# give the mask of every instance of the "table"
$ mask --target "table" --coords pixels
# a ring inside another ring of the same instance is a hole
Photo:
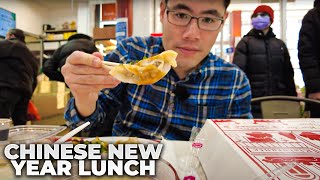
[[[185,171],[185,166],[187,162],[186,161],[191,153],[191,146],[192,142],[186,141],[174,141],[164,140],[160,142],[164,144],[164,145],[163,149],[161,153],[161,158],[167,161],[174,167],[177,172],[180,179],[183,179],[184,175],[186,175],[184,171]],[[0,165],[0,170],[1,180],[23,179],[25,180],[34,179],[36,179],[34,177],[21,177],[19,178],[15,177],[14,172],[12,168],[10,163],[9,163],[5,165]],[[196,167],[195,172],[195,176],[200,180],[205,180],[206,178],[203,170],[201,164]],[[128,138],[126,137],[107,137],[107,139],[120,139],[122,140]],[[51,179],[53,178],[46,176],[48,177],[42,177],[36,178],[37,179]],[[100,138],[103,139],[103,137]]]
[[[213,120],[208,120],[202,128],[198,137],[205,139],[202,150],[199,154],[199,158],[209,179],[222,179],[226,180],[241,179],[256,179],[254,178],[266,179],[270,177],[277,179],[320,179],[320,119],[227,119],[217,119]]]

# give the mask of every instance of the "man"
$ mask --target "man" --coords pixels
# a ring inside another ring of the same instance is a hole
[[[12,29],[7,33],[6,40],[0,41],[0,118],[12,118],[14,125],[25,125],[28,119],[27,118],[28,103],[37,84],[37,80],[36,78],[38,73],[39,65],[37,60],[25,45],[25,39],[24,32],[19,29]]]
[[[270,6],[264,5],[259,5],[254,11],[251,17],[251,20],[253,28],[245,35],[237,45],[233,59],[233,63],[239,66],[246,74],[249,78],[252,92],[252,98],[276,95],[297,96],[294,80],[294,72],[291,63],[288,49],[285,43],[276,37],[271,26],[274,19],[274,11]],[[260,104],[252,104],[252,113],[254,118],[262,118],[262,114]]]
[[[108,70],[102,67],[101,55],[95,53],[91,55],[80,52],[76,52],[69,56],[65,65],[62,69],[62,73],[75,98],[70,101],[65,116],[70,126],[75,127],[86,121],[93,122],[88,130],[93,135],[97,135],[98,129],[106,129],[102,124],[107,122],[114,122],[112,136],[135,136],[144,138],[157,139],[164,137],[168,139],[188,140],[193,126],[202,127],[207,118],[251,118],[250,109],[251,94],[248,80],[242,72],[234,66],[209,53],[227,16],[226,10],[231,0],[171,0],[167,1],[163,0],[160,5],[160,15],[163,26],[163,38],[152,37],[144,38],[135,37],[129,38],[119,43],[116,50],[104,59],[117,62],[127,63],[155,55],[167,50],[173,50],[177,52],[177,67],[173,69],[162,79],[154,84],[138,86],[137,85],[121,83],[108,74]],[[114,121],[108,113],[117,111]]]
[[[320,33],[319,35],[320,27],[320,0],[314,0],[314,8],[309,11],[303,18],[302,24],[299,35],[298,49],[299,53],[298,54],[300,67],[302,72],[305,84],[306,90],[306,97],[311,99],[320,100],[320,43],[319,45],[320,39]],[[307,104],[305,109],[309,111],[312,118],[320,118],[320,105],[316,104]]]
[[[95,46],[95,44],[90,36],[83,34],[78,33],[80,34],[75,34],[69,37],[67,43],[58,48],[50,59],[46,60],[43,66],[43,71],[45,75],[46,75],[52,80],[64,82],[64,79],[61,73],[61,68],[65,63],[67,57],[73,52],[77,50],[80,51],[88,53],[98,52],[98,50]]]

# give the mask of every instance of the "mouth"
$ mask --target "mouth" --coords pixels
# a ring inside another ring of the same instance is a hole
[[[177,47],[178,50],[182,53],[186,55],[192,55],[200,51],[199,49],[192,47]]]

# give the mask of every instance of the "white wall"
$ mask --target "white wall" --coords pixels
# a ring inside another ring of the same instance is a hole
[[[40,0],[1,0],[0,6],[17,14],[17,28],[36,34],[42,34],[42,24],[48,24],[59,27],[65,22],[76,21],[78,32],[92,35],[92,31],[94,26],[94,10],[95,4],[115,2],[115,0]],[[154,4],[154,0],[133,0],[133,35],[142,36],[146,36],[153,32],[157,32],[161,31],[161,23],[159,26],[159,12],[157,11],[155,18],[153,13]],[[160,0],[156,0],[156,8],[159,8]],[[155,31],[154,28],[154,19],[157,21]]]
[[[76,21],[77,25],[79,25],[78,21],[78,8],[80,3],[88,4],[88,0],[0,0],[0,7],[4,8],[15,13],[16,13],[17,23],[16,27],[25,31],[30,32],[34,34],[42,34],[42,28],[43,24],[49,24],[57,27],[58,29],[65,22],[71,23],[72,21]],[[84,14],[88,14],[87,10],[86,12],[79,11]]]
[[[80,22],[78,23],[77,24],[77,31],[80,33],[88,34],[88,35],[92,36],[92,28],[90,28],[91,16],[91,14],[94,15],[94,10],[93,8],[93,13],[90,13],[91,7],[90,9],[89,3],[85,2],[81,2],[83,3],[79,3],[78,8],[78,13],[77,22]],[[93,21],[94,23],[94,18]]]
[[[134,0],[133,3],[133,36],[147,36],[154,32],[154,4],[153,0]]]
[[[78,11],[78,1],[74,0],[73,1],[69,0],[63,0],[54,1],[50,0],[46,0],[43,2],[44,6],[47,6],[49,10],[45,16],[46,20],[45,22],[48,24],[55,26],[57,29],[61,28],[61,25],[66,22],[70,23],[69,24],[73,21],[75,21],[77,24],[78,25],[77,21]]]
[[[17,22],[16,23],[16,27],[25,31],[30,32],[36,34],[41,34],[42,32],[42,26],[45,22],[46,20],[45,18],[48,11],[48,9],[38,4],[31,0],[1,0],[0,7],[4,8],[15,13]]]

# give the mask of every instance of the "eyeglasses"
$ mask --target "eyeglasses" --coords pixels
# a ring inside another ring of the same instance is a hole
[[[197,21],[198,28],[203,30],[210,31],[214,31],[220,28],[221,25],[223,24],[224,20],[223,18],[215,17],[198,17],[187,14],[182,12],[176,11],[172,11],[167,9],[166,13],[168,18],[167,18],[169,23],[180,26],[187,26],[193,18],[198,20]]]

